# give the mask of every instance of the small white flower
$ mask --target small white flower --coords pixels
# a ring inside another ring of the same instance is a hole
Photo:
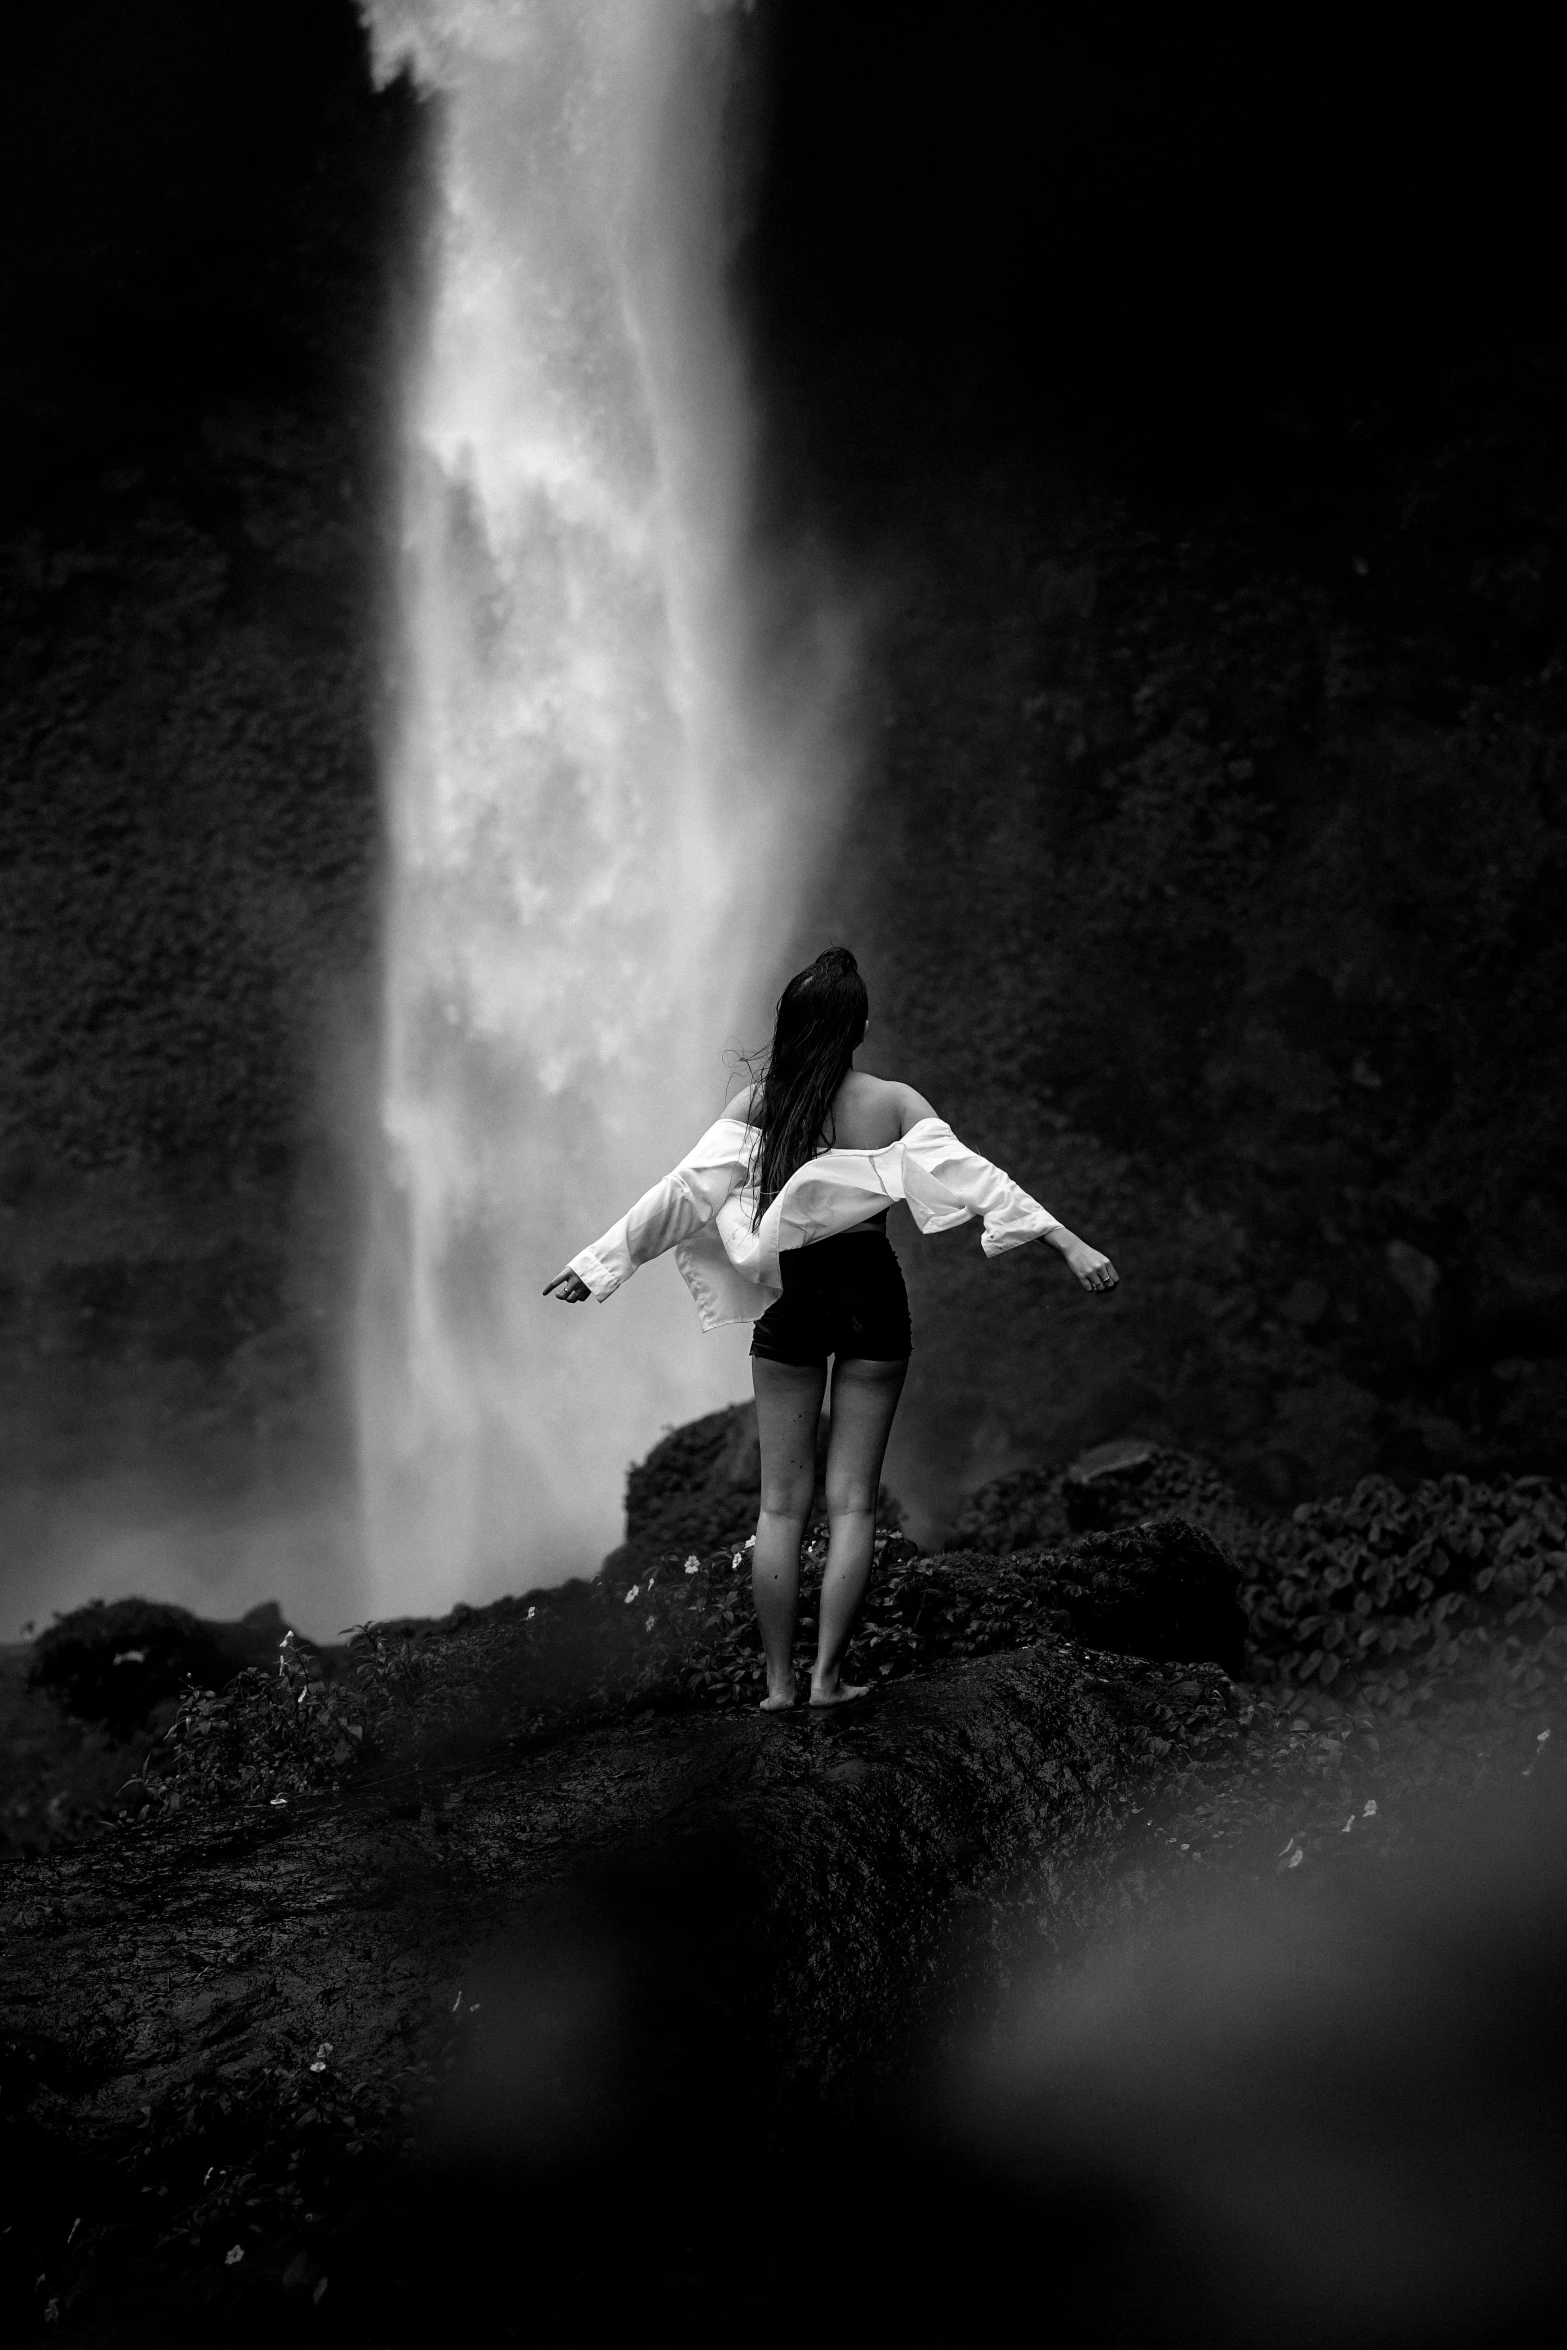
[[[685,1562],[684,1573],[688,1576],[695,1575],[699,1570],[699,1563],[694,1555]]]
[[[527,1612],[527,1616],[526,1620],[531,1620],[535,1617],[536,1611],[536,1607],[530,1606]]]
[[[242,2261],[244,2257],[244,2251],[242,2246],[236,2244],[229,2249],[225,2256],[225,2265],[232,2266]]]
[[[650,1613],[645,1620],[644,1630],[649,1634],[654,1630],[656,1619],[654,1615]]]
[[[625,1596],[624,1604],[629,1605],[633,1603],[639,1595],[641,1587],[639,1583],[632,1585]]]
[[[1366,1802],[1363,1808],[1363,1817],[1376,1817],[1378,1810],[1377,1802],[1373,1799]]]

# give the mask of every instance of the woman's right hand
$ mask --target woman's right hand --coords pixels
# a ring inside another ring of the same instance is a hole
[[[556,1276],[544,1289],[542,1293],[546,1297],[554,1293],[564,1302],[572,1304],[586,1302],[593,1294],[569,1266]]]

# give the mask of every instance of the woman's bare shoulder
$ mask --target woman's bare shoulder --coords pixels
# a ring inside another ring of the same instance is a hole
[[[900,1134],[907,1134],[912,1127],[923,1120],[935,1118],[938,1114],[928,1100],[912,1086],[903,1082],[887,1081],[889,1092],[894,1096],[900,1120]]]
[[[749,1122],[755,1098],[763,1091],[759,1083],[745,1086],[726,1103],[722,1116],[743,1122]]]
[[[931,1104],[913,1087],[905,1083],[872,1075],[868,1072],[854,1072],[854,1082],[862,1089],[859,1102],[863,1112],[869,1112],[878,1125],[893,1124],[899,1137],[922,1120],[937,1116]]]

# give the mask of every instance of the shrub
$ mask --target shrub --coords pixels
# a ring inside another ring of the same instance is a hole
[[[1382,1476],[1364,1477],[1349,1496],[1299,1506],[1289,1521],[1259,1532],[1253,1544],[1255,1575],[1242,1594],[1261,1675],[1296,1689],[1350,1687],[1364,1700],[1402,1710],[1441,1676],[1444,1689],[1457,1692],[1500,1671],[1530,1691],[1542,1686],[1554,1662],[1567,1661],[1563,1601],[1567,1577],[1567,1497],[1561,1483],[1543,1476],[1520,1477],[1489,1486],[1454,1473],[1404,1491]]]
[[[221,1692],[189,1685],[172,1724],[148,1759],[140,1779],[130,1783],[131,1809],[163,1814],[239,1801],[280,1805],[334,1785],[364,1751],[375,1721],[388,1702],[372,1681],[368,1688],[348,1676],[329,1684],[309,1662],[291,1631],[281,1643],[277,1670],[246,1667]]]

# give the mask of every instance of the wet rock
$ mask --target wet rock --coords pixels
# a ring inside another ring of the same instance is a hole
[[[1087,1450],[1065,1470],[1025,1469],[977,1490],[944,1547],[997,1553],[1055,1547],[1079,1535],[1173,1514],[1216,1531],[1221,1540],[1232,1539],[1245,1514],[1232,1488],[1211,1464],[1195,1454],[1141,1440],[1123,1439]]]
[[[1210,1533],[1176,1516],[1133,1527],[1091,1535],[1045,1563],[1042,1574],[1051,1598],[1064,1612],[1074,1637],[1089,1646],[1158,1661],[1210,1662],[1236,1679],[1244,1672],[1246,1621],[1239,1603],[1239,1570]]]
[[[1072,1531],[1063,1496],[1064,1476],[1060,1470],[1029,1468],[992,1481],[975,1492],[947,1539],[946,1549],[1003,1555],[1012,1551],[1052,1547],[1069,1539]]]
[[[1442,1279],[1441,1269],[1434,1260],[1410,1243],[1396,1237],[1387,1243],[1385,1254],[1389,1272],[1418,1316],[1428,1317],[1434,1310]]]
[[[685,1544],[699,1552],[722,1548],[753,1533],[760,1495],[760,1460],[754,1403],[717,1411],[673,1430],[627,1476],[626,1541],[637,1549],[652,1552]]]
[[[567,2209],[586,2203],[588,2165],[616,2176],[615,2217],[648,2207],[647,2179],[667,2176],[695,2207],[710,2208],[703,2162],[731,2161],[722,2117],[744,2110],[755,2143],[787,2115],[901,2076],[971,1961],[975,1924],[1047,1858],[1053,1882],[1095,1867],[1120,1834],[1127,1809],[1182,1759],[1230,1753],[1245,1732],[1218,1673],[1110,1658],[1044,1639],[1014,1653],[956,1661],[890,1686],[852,1714],[669,1713],[490,1750],[458,1787],[410,1771],[310,1805],[240,1807],[220,1820],[188,1813],[13,1875],[0,1938],[0,2054],[8,2053],[5,2125],[27,2156],[27,2282],[59,2252],[61,2205],[94,2210],[79,2175],[94,2160],[120,2188],[125,2227],[95,2240],[77,2322],[84,2341],[164,2340],[180,2297],[212,2272],[182,2252],[228,2245],[239,2177],[250,2257],[278,2281],[322,2246],[298,2208],[331,2215],[333,2291],[346,2290],[342,2223],[370,2224],[385,2197],[396,2221],[357,2261],[356,2319],[378,2276],[401,2273],[443,2178],[460,2202],[489,2183],[509,2200],[563,2182]],[[360,2340],[404,2338],[389,2307]],[[44,2174],[73,2186],[36,2194]]]

